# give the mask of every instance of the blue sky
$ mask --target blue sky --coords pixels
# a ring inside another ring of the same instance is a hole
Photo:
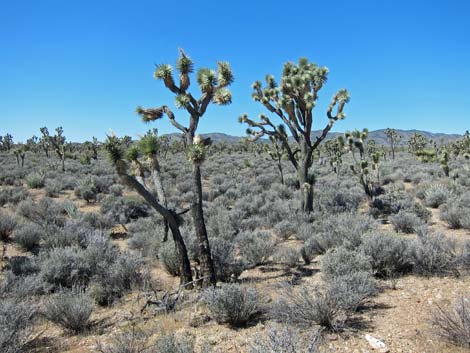
[[[0,134],[11,132],[17,141],[38,133],[41,126],[47,125],[50,130],[61,124],[69,140],[78,141],[96,136],[102,139],[110,128],[120,134],[137,135],[154,126],[164,133],[174,131],[167,121],[162,120],[149,126],[142,123],[134,112],[136,105],[148,106],[173,105],[173,97],[167,93],[161,82],[152,79],[154,63],[175,62],[178,47],[184,48],[198,66],[215,67],[216,60],[226,60],[231,63],[236,79],[232,86],[233,104],[227,107],[210,107],[200,124],[200,132],[222,132],[243,136],[246,127],[237,122],[238,116],[245,112],[254,117],[264,111],[260,105],[251,100],[251,83],[269,73],[279,77],[283,63],[303,56],[330,69],[329,81],[322,91],[316,108],[314,128],[319,129],[326,124],[325,110],[333,93],[340,88],[348,88],[352,98],[346,109],[347,118],[336,125],[334,131],[366,127],[373,129],[390,127],[462,134],[470,125],[470,2],[465,0],[420,1],[408,0],[266,1],[101,1],[76,0],[60,1],[12,1],[0,0]],[[186,121],[185,113],[174,109],[180,121]]]

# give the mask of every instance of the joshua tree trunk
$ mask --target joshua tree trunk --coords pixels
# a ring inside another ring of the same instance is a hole
[[[162,182],[160,165],[159,164],[158,159],[155,155],[151,160],[152,172],[152,177],[153,181],[157,194],[158,199],[161,204],[166,208],[168,207],[167,199],[164,190]],[[167,241],[169,228],[168,222],[164,218],[164,231],[163,242]]]
[[[65,152],[60,155],[61,159],[61,164],[62,172],[65,172]]]
[[[216,284],[216,278],[214,265],[211,253],[210,245],[208,239],[203,212],[202,187],[200,165],[196,163],[193,163],[192,175],[193,187],[192,187],[194,195],[191,207],[193,220],[199,247],[200,257],[201,271],[204,278],[203,282],[203,286],[214,285]]]
[[[300,186],[301,196],[301,207],[304,212],[308,213],[313,211],[313,186],[314,182],[313,178],[309,173],[309,169],[312,163],[312,156],[313,150],[309,146],[307,142],[304,137],[301,142],[301,159],[298,165],[298,178]]]
[[[192,191],[194,196],[191,203],[191,209],[192,217],[198,242],[201,270],[202,275],[204,279],[201,284],[205,287],[216,284],[216,279],[215,270],[206,228],[203,211],[202,185],[200,163],[196,161],[192,161]],[[198,124],[198,117],[191,117],[190,124],[190,128],[186,131],[184,140],[186,144],[187,148],[194,143],[195,132]]]
[[[23,154],[24,155],[20,155],[21,161],[21,167],[24,168],[25,155]]]
[[[284,184],[284,177],[282,163],[280,156],[278,159],[278,167],[280,174],[281,180],[281,184],[285,185]]]

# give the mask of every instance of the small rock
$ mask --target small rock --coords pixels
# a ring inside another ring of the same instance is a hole
[[[390,352],[388,351],[390,350],[386,347],[385,343],[370,335],[366,334],[365,337],[371,347],[378,350],[382,353]]]

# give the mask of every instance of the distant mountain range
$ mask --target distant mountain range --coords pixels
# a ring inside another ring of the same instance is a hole
[[[441,139],[445,142],[453,141],[462,137],[462,135],[456,134],[434,133],[421,130],[404,130],[396,129],[398,133],[402,137],[399,144],[406,144],[410,138],[415,133],[419,133],[428,138],[440,143]],[[214,132],[214,133],[200,134],[205,138],[210,137],[215,142],[237,143],[246,136],[235,136],[223,133]],[[379,144],[388,144],[384,129],[369,131],[369,139],[374,139]],[[327,139],[333,138],[344,134],[339,132],[333,132],[328,134]],[[167,134],[171,139],[175,139],[180,138],[181,134],[175,133]],[[318,136],[321,134],[321,130],[313,131],[313,136]]]

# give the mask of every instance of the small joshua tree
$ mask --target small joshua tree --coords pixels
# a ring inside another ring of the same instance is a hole
[[[30,150],[28,145],[21,145],[19,146],[13,150],[13,154],[15,155],[17,162],[17,166],[23,168],[24,166],[25,157],[27,152]]]
[[[45,141],[45,145],[52,147],[61,161],[62,171],[65,171],[66,143],[66,139],[63,135],[63,127],[58,127],[55,129],[56,133],[55,135],[50,135],[47,127],[41,127],[40,130],[43,136],[43,140]]]
[[[446,177],[449,177],[450,169],[449,164],[450,158],[450,154],[447,148],[445,146],[441,149],[439,157],[439,162],[443,170]]]
[[[364,128],[362,132],[357,130],[351,132],[347,131],[344,135],[344,139],[341,135],[338,139],[341,144],[345,145],[347,149],[351,152],[354,163],[350,165],[350,168],[355,175],[359,178],[359,181],[369,199],[374,198],[374,183],[371,177],[370,169],[376,171],[377,182],[380,182],[379,166],[380,158],[380,152],[375,152],[369,157],[365,150],[365,141],[368,136],[368,130]]]
[[[419,133],[414,133],[412,137],[409,139],[408,144],[408,151],[412,154],[416,156],[417,156],[425,149],[428,144],[428,139],[427,141],[426,137]]]
[[[174,240],[177,254],[179,258],[181,283],[183,284],[192,282],[192,276],[190,264],[185,243],[180,231],[180,219],[178,213],[171,209],[166,204],[162,204],[159,199],[154,196],[149,185],[145,181],[143,173],[143,167],[139,158],[141,153],[150,159],[150,167],[152,176],[151,181],[155,189],[161,188],[160,172],[154,168],[159,168],[152,159],[156,159],[156,151],[158,148],[158,143],[154,134],[148,134],[139,141],[138,148],[131,148],[126,151],[126,142],[114,136],[108,136],[105,147],[120,179],[123,184],[133,189],[146,200],[146,202],[162,216],[170,229]],[[137,169],[136,173],[129,173],[129,161],[133,162],[137,165]]]
[[[325,150],[329,158],[329,163],[334,173],[339,176],[343,162],[342,157],[345,152],[344,146],[340,142],[338,139],[331,139],[324,143]]]
[[[200,98],[196,99],[189,90],[190,84],[190,75],[193,71],[193,62],[181,49],[176,68],[179,75],[179,83],[176,83],[173,73],[173,67],[167,64],[157,65],[154,75],[157,80],[162,80],[166,88],[175,95],[175,104],[177,108],[185,110],[189,115],[189,126],[184,126],[178,122],[172,110],[166,105],[155,108],[137,108],[137,112],[145,122],[155,121],[166,115],[173,126],[182,132],[188,158],[192,166],[192,189],[194,196],[191,203],[192,217],[197,236],[204,287],[209,284],[216,285],[216,276],[204,219],[203,208],[201,173],[201,165],[205,158],[207,140],[197,137],[196,133],[199,122],[205,113],[210,103],[218,105],[227,105],[231,103],[231,94],[227,87],[233,82],[234,78],[230,66],[227,62],[218,62],[217,71],[206,68],[199,69],[197,73],[197,81],[201,94]]]
[[[240,117],[239,121],[248,124],[250,128],[246,131],[254,141],[266,135],[276,137],[280,142],[289,160],[296,170],[301,191],[301,207],[304,212],[311,212],[313,208],[313,192],[314,176],[310,171],[313,161],[313,152],[318,149],[321,143],[326,137],[336,121],[344,119],[345,115],[343,111],[345,105],[349,100],[349,92],[344,89],[339,90],[333,97],[326,113],[329,121],[318,137],[312,138],[313,120],[313,111],[320,91],[327,79],[328,71],[327,67],[320,67],[302,57],[297,64],[288,61],[284,66],[279,86],[272,75],[267,75],[265,79],[266,85],[263,89],[261,81],[256,81],[252,86],[254,91],[252,96],[254,100],[259,102],[271,113],[281,119],[281,124],[277,125],[266,115],[260,114],[260,121],[254,121],[245,114]],[[290,147],[287,129],[295,141],[294,147]],[[332,112],[336,106],[336,113]]]
[[[84,145],[87,154],[91,159],[96,160],[98,159],[98,151],[100,147],[100,144],[97,138],[93,136],[92,141],[85,141]]]
[[[279,170],[281,179],[281,183],[284,184],[284,176],[282,164],[282,161],[285,156],[285,150],[283,149],[281,144],[279,140],[274,136],[269,136],[269,137],[271,144],[263,144],[263,147],[266,153],[267,153],[271,160],[275,161]]]
[[[388,128],[385,130],[385,134],[386,136],[388,141],[389,141],[393,160],[395,159],[395,155],[396,147],[399,141],[402,137],[398,134],[397,130]]]
[[[13,146],[13,138],[11,134],[8,133],[4,136],[0,136],[0,144],[1,149],[8,152],[9,151],[10,151]]]

